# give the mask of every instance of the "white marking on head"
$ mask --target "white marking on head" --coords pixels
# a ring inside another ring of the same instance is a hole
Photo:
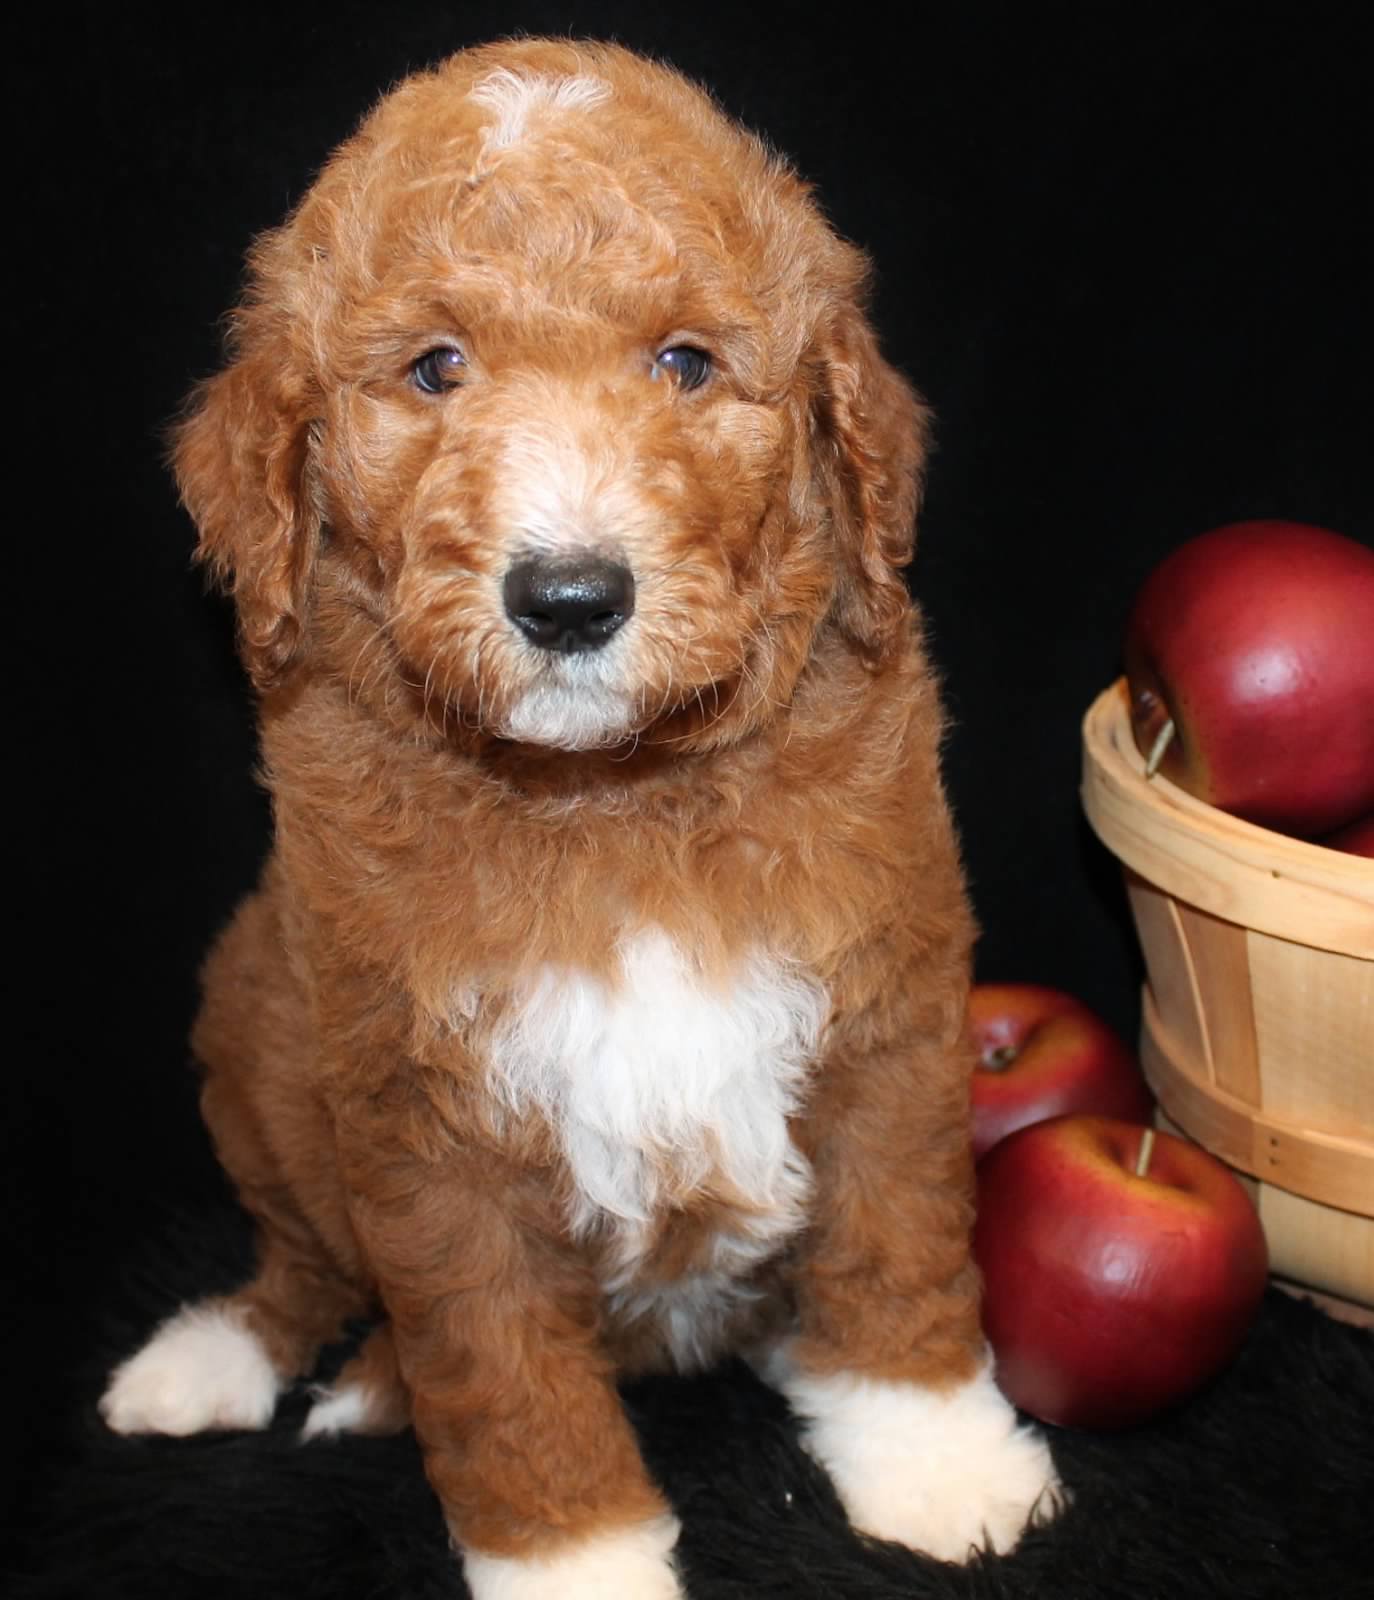
[[[117,1368],[98,1407],[110,1429],[121,1434],[154,1433],[183,1436],[211,1429],[256,1429],[265,1427],[272,1416],[281,1383],[262,1344],[235,1307],[212,1304],[187,1307],[162,1324],[141,1350]]]
[[[557,113],[588,109],[610,97],[610,86],[598,79],[582,75],[559,79],[539,75],[523,76],[504,66],[484,78],[473,88],[471,99],[495,113],[496,120],[485,130],[482,145],[482,156],[515,145],[522,138],[533,115],[544,110]]]

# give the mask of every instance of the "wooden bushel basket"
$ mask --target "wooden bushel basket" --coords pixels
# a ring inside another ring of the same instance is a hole
[[[1147,968],[1141,1039],[1142,1064],[1167,1124],[1174,1126],[1235,1168],[1253,1195],[1267,1235],[1273,1271],[1341,1297],[1374,1306],[1374,861],[1282,836],[1230,816],[1192,797],[1160,776],[1148,781],[1130,731],[1124,678],[1099,695],[1084,718],[1083,806],[1096,834],[1121,861]]]

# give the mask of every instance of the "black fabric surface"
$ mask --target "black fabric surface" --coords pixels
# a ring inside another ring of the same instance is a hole
[[[1015,5],[919,0],[895,8],[651,4],[646,0],[336,0],[329,5],[28,7],[7,25],[6,486],[7,1012],[0,1089],[0,1365],[8,1380],[0,1462],[0,1571],[41,1510],[50,1530],[28,1553],[28,1590],[45,1596],[428,1595],[455,1585],[409,1443],[301,1451],[288,1436],[127,1445],[102,1436],[91,1409],[103,1372],[175,1299],[224,1271],[238,1246],[184,1064],[199,960],[261,862],[270,827],[228,611],[189,567],[193,537],[162,463],[162,431],[192,383],[213,369],[250,237],[279,220],[374,97],[403,74],[462,46],[519,30],[609,36],[672,60],[793,157],[837,225],[876,261],[875,318],[887,352],[931,399],[939,422],[914,571],[953,718],[945,763],[981,924],[979,975],[1073,989],[1129,1035],[1137,1029],[1140,963],[1115,867],[1078,810],[1079,718],[1119,667],[1121,630],[1135,587],[1172,546],[1217,522],[1266,515],[1318,522],[1374,545],[1371,121],[1365,6],[1348,4]],[[687,1519],[686,1561],[700,1595],[1355,1596],[1374,1565],[1369,1342],[1306,1309],[1274,1301],[1242,1363],[1216,1391],[1167,1424],[1116,1438],[1060,1441],[1077,1509],[1014,1562],[952,1577],[847,1540],[828,1492],[794,1452],[781,1407],[743,1376],[636,1391],[649,1450]],[[166,1261],[166,1215],[185,1217]]]
[[[1031,1534],[1016,1554],[958,1569],[853,1536],[823,1474],[800,1451],[786,1404],[739,1364],[702,1378],[642,1381],[625,1392],[649,1461],[685,1525],[679,1553],[692,1600],[1205,1600],[1357,1600],[1374,1594],[1374,1338],[1272,1290],[1242,1354],[1222,1377],[1174,1413],[1120,1434],[1051,1430],[1055,1459],[1075,1499],[1053,1527]],[[184,1299],[233,1285],[250,1262],[247,1225],[230,1209],[188,1215],[140,1253],[82,1367],[61,1447],[36,1495],[13,1600],[453,1600],[465,1594],[411,1436],[298,1443],[308,1398],[302,1387],[284,1399],[269,1433],[126,1440],[107,1433],[93,1409],[107,1369]]]

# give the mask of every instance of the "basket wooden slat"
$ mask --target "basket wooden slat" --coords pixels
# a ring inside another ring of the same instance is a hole
[[[1124,680],[1100,695],[1085,717],[1083,804],[1094,829],[1125,866],[1128,891],[1148,970],[1142,1025],[1142,1062],[1166,1117],[1246,1177],[1266,1226],[1275,1270],[1347,1297],[1374,1304],[1374,862],[1261,830],[1205,805],[1160,777],[1147,781],[1129,726]]]
[[[1327,1205],[1354,1212],[1367,1205],[1374,1188],[1374,1147],[1365,1141],[1332,1135],[1299,1126],[1231,1096],[1214,1084],[1200,1084],[1167,1044],[1167,1034],[1148,990],[1140,1055],[1147,1077],[1160,1100],[1198,1142],[1227,1162],[1254,1177]]]

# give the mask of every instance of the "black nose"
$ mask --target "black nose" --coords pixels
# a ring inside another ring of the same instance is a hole
[[[600,649],[623,625],[634,610],[634,578],[627,566],[587,554],[524,558],[507,570],[502,593],[507,614],[530,642],[550,651],[573,653]]]

